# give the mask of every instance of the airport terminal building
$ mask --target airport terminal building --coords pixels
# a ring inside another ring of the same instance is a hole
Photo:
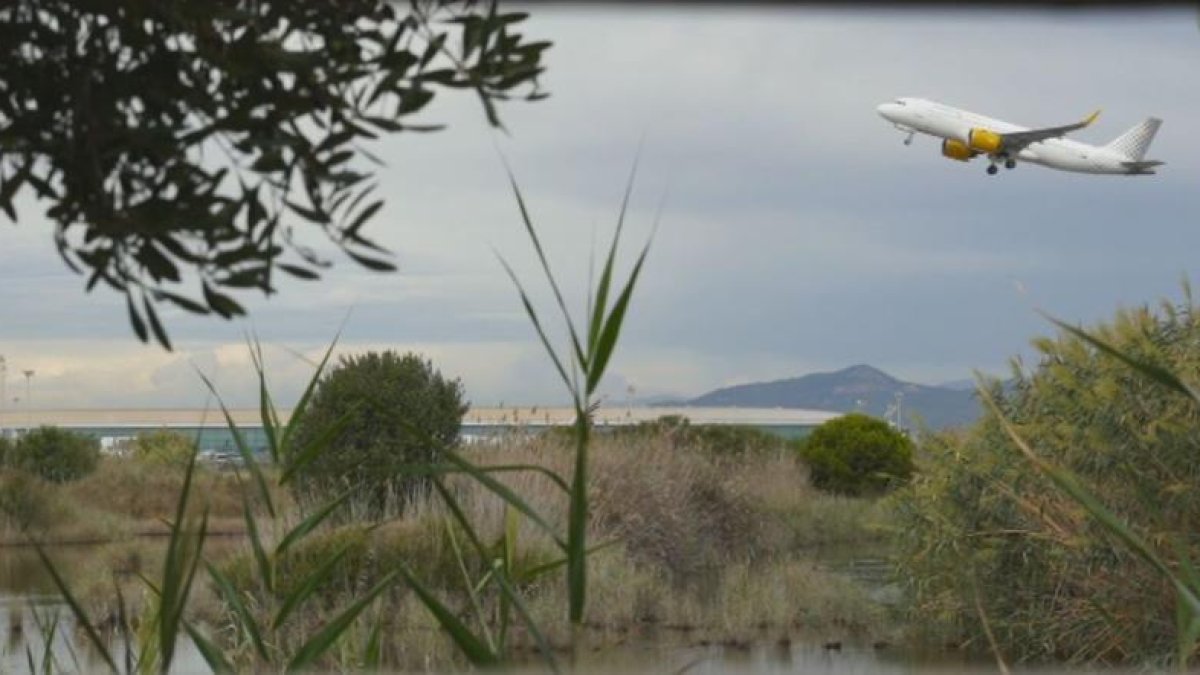
[[[110,450],[141,433],[165,429],[176,431],[197,439],[201,450],[216,453],[237,453],[234,437],[220,409],[77,409],[73,410],[7,410],[0,413],[0,433],[13,438],[38,426],[55,426],[94,436],[100,440],[102,448]],[[693,425],[735,425],[752,427],[786,438],[800,437],[816,426],[842,413],[786,408],[602,407],[595,412],[595,425],[600,429],[638,424],[667,416],[686,417]],[[513,433],[535,433],[542,429],[573,424],[573,408],[527,406],[499,408],[471,408],[464,417],[461,436],[465,442],[477,442]],[[233,409],[230,414],[246,444],[256,452],[265,451],[268,442],[258,409]]]

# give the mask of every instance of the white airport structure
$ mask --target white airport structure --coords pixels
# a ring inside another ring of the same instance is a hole
[[[0,433],[15,436],[37,426],[56,426],[99,437],[104,448],[110,448],[143,432],[168,429],[196,435],[204,451],[228,452],[237,450],[220,409],[129,409],[7,410],[0,412]],[[692,407],[652,407],[611,406],[598,408],[593,416],[598,429],[618,427],[652,421],[665,416],[686,417],[692,425],[733,425],[748,426],[789,438],[802,436],[814,427],[842,414],[838,412],[784,408]],[[476,441],[506,433],[524,430],[535,432],[541,429],[572,424],[575,417],[573,408],[553,406],[472,407],[463,418],[462,434],[465,441]],[[231,409],[229,413],[250,447],[260,451],[267,446],[259,409]],[[280,411],[285,422],[290,411]]]

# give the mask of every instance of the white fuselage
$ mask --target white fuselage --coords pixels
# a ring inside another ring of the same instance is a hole
[[[966,142],[971,128],[981,128],[1000,134],[1027,131],[1027,128],[921,98],[904,98],[877,106],[879,114],[904,131],[914,131],[942,138]],[[1130,169],[1122,162],[1129,162],[1129,157],[1109,149],[1059,137],[1033,143],[1017,152],[1011,159],[1028,162],[1066,171],[1097,174],[1130,174]],[[993,162],[999,157],[991,156]]]

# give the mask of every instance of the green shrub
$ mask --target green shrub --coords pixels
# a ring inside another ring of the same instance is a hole
[[[800,454],[809,466],[811,483],[817,488],[834,493],[854,496],[880,493],[907,480],[913,472],[912,444],[909,439],[882,420],[855,413],[833,419],[816,428],[809,436],[799,443]]]
[[[5,435],[0,435],[0,468],[7,466],[8,456],[12,448],[12,443]]]
[[[749,455],[763,455],[780,452],[788,445],[785,439],[757,428],[742,425],[720,424],[694,425],[686,416],[666,415],[651,421],[611,429],[606,432],[616,438],[658,442],[664,439],[677,448],[693,449],[712,453],[716,456],[743,457]],[[564,438],[569,438],[570,428],[563,428],[561,432]]]
[[[338,366],[330,370],[317,385],[310,406],[284,452],[299,453],[321,432],[348,414],[351,421],[322,454],[299,473],[294,483],[301,499],[325,500],[350,488],[357,489],[351,512],[371,519],[403,508],[406,503],[429,488],[427,479],[403,474],[404,465],[436,461],[438,449],[456,443],[465,409],[461,382],[444,378],[429,361],[413,353],[401,355],[389,350],[342,358]]]
[[[50,495],[47,494],[45,485],[36,478],[23,471],[11,470],[0,474],[0,521],[6,522],[8,526],[21,530],[42,528],[48,525],[53,511]]]
[[[982,606],[1001,651],[1010,659],[1068,658],[1082,661],[1163,662],[1175,656],[1176,596],[1170,584],[1045,478],[1017,449],[991,412],[966,432],[940,435],[921,445],[926,461],[913,484],[893,496],[892,508],[901,545],[899,561],[908,590],[909,610],[938,642],[948,635],[986,645],[985,629],[978,613]],[[1174,569],[1185,554],[1195,561],[1200,551],[1195,525],[1200,519],[1200,461],[1200,412],[1194,403],[1153,382],[1071,334],[1035,341],[1041,360],[1030,373],[1015,365],[1013,386],[990,389],[1003,414],[1042,459],[1070,471],[1123,522],[1159,548],[1159,555]],[[1196,381],[1200,371],[1200,315],[1189,300],[1184,306],[1121,311],[1113,321],[1089,331],[1112,346]]]
[[[58,428],[44,426],[29,432],[20,438],[9,453],[8,465],[28,472],[51,482],[66,482],[76,480],[90,474],[97,466],[100,456],[99,443],[97,439]]]
[[[129,447],[131,457],[138,462],[153,466],[167,466],[183,468],[188,464],[195,446],[193,440],[183,433],[166,429],[140,433],[135,437]]]

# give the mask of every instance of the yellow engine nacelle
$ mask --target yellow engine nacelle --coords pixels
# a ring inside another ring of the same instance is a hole
[[[974,150],[989,153],[995,153],[1003,150],[1003,140],[1001,135],[983,128],[973,128],[968,132],[967,139],[967,146]]]
[[[974,151],[961,141],[954,139],[945,139],[942,144],[942,154],[946,157],[964,162],[969,160],[978,153]]]

